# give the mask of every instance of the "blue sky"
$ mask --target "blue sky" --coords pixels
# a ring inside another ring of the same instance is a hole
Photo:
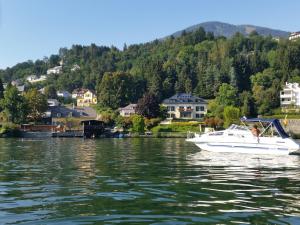
[[[215,0],[90,0],[0,0],[0,68],[5,68],[30,59],[35,60],[57,53],[60,47],[69,47],[73,44],[79,44],[88,45],[92,43],[99,45],[113,45],[120,48],[125,44],[141,43],[163,37],[177,31],[198,23],[209,21],[218,21],[236,24],[250,24],[290,31],[300,31],[300,1],[296,0]]]

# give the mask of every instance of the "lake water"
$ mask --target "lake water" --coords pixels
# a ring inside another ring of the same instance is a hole
[[[0,139],[0,224],[157,224],[284,224],[300,224],[300,156],[254,156],[248,155],[201,152],[193,143],[186,142],[182,139],[150,139],[102,139],[98,140],[64,139],[31,140],[25,139]]]

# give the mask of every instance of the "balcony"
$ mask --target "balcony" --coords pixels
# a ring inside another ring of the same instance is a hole
[[[181,112],[191,112],[195,109],[189,108],[179,108],[178,111]]]

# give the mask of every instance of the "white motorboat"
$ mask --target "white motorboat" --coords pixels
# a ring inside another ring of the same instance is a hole
[[[221,131],[215,131],[202,134],[195,134],[193,138],[188,138],[187,141],[193,142],[201,149],[213,152],[233,152],[257,154],[263,154],[286,155],[293,153],[299,150],[299,145],[285,132],[280,123],[278,119],[269,119],[257,118],[251,119],[241,118],[242,125],[238,125],[232,124],[228,129]],[[250,128],[250,124],[254,124],[258,125],[261,132],[258,137],[253,135]]]

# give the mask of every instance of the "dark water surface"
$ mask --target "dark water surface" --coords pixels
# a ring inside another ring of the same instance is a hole
[[[200,152],[198,148],[182,139],[104,139],[98,140],[64,139],[30,140],[26,139],[0,139],[0,224],[189,224],[300,224],[300,156],[258,156],[232,154]]]

